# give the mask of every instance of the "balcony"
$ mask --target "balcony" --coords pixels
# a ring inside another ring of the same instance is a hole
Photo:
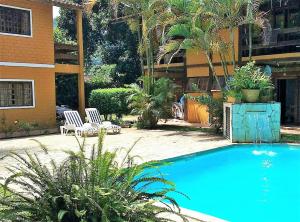
[[[55,63],[58,64],[66,64],[77,65],[79,64],[78,51],[78,46],[76,45],[65,44],[59,43],[55,43],[54,47],[55,53]]]
[[[252,55],[254,56],[269,55],[276,54],[293,53],[300,52],[300,27],[295,27],[293,28],[275,29],[274,28],[270,34],[270,38],[268,42],[264,44],[261,37],[254,37],[253,40],[253,47]],[[242,57],[247,57],[249,52],[248,39],[248,33],[246,33],[241,35],[242,46],[241,51],[242,49]]]

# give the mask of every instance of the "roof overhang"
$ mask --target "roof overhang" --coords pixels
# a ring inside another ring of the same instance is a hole
[[[51,5],[64,8],[75,10],[82,10],[84,9],[83,5],[77,4],[78,3],[73,3],[67,0],[31,0],[29,1],[34,1],[38,2],[51,4]]]

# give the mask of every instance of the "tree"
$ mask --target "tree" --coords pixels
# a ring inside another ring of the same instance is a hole
[[[137,52],[138,44],[136,35],[132,33],[126,23],[115,23],[111,20],[112,16],[112,13],[110,1],[106,0],[99,0],[94,2],[93,6],[88,13],[84,13],[83,20],[83,27],[85,62],[86,73],[88,74],[93,65],[110,64],[116,64],[116,72],[125,74],[124,83],[122,84],[129,84],[136,81],[136,79],[141,73],[137,64],[139,64],[139,57]],[[65,30],[72,40],[76,40],[76,17],[73,11],[61,9],[57,23],[60,30]],[[82,3],[82,0],[72,0],[75,2]]]
[[[169,0],[166,10],[170,12],[168,22],[168,23],[164,25],[168,28],[164,37],[164,42],[160,49],[160,53],[159,58],[160,59],[165,55],[171,53],[173,54],[170,59],[181,50],[186,50],[191,49],[201,51],[204,53],[211,71],[212,75],[215,79],[219,88],[221,88],[221,85],[215,70],[212,60],[211,55],[212,57],[214,43],[216,43],[218,39],[216,38],[217,34],[215,26],[210,20],[204,20],[202,16],[203,6],[198,1],[176,0]],[[211,83],[208,90],[212,89],[211,88]]]

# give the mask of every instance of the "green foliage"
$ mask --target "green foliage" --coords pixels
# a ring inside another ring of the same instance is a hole
[[[143,81],[144,85],[144,89],[135,84],[131,85],[132,89],[134,90],[134,94],[129,97],[130,107],[132,110],[132,114],[139,115],[138,122],[138,128],[156,128],[157,124],[160,119],[167,119],[172,116],[172,112],[171,108],[174,101],[174,93],[177,86],[169,79],[165,78],[161,78],[153,83],[149,78],[144,77]]]
[[[130,113],[130,109],[128,107],[128,100],[129,96],[133,93],[133,90],[129,88],[110,88],[106,89],[101,89],[93,90],[91,93],[89,100],[89,106],[92,107],[97,108],[101,114],[105,116],[113,114],[115,114],[119,117],[120,117],[125,114],[129,114]]]
[[[50,164],[42,163],[37,154],[32,154],[26,151],[25,157],[13,152],[9,156],[17,161],[17,165],[9,167],[11,174],[2,185],[5,191],[9,191],[10,194],[6,193],[4,198],[0,199],[1,216],[0,220],[11,222],[22,221],[41,222],[125,222],[159,222],[174,221],[167,218],[163,218],[162,213],[168,213],[181,217],[184,221],[188,221],[180,213],[176,201],[168,196],[170,192],[174,192],[175,188],[172,182],[166,180],[155,170],[158,166],[158,162],[148,162],[139,165],[135,164],[135,157],[130,156],[130,151],[126,153],[124,157],[117,160],[117,155],[122,154],[118,151],[112,152],[103,150],[103,132],[100,132],[98,146],[94,146],[90,154],[86,156],[87,151],[84,143],[80,146],[80,150],[76,153],[72,151],[67,152],[68,156],[60,165],[49,154],[46,148],[41,145],[45,155],[49,158]],[[165,202],[169,203],[173,208],[166,206]],[[17,190],[10,188],[18,186]],[[153,190],[153,183],[157,188]]]
[[[241,91],[237,90],[235,90],[231,89],[233,90],[228,90],[224,92],[225,96],[228,97],[232,97],[237,99],[240,100],[242,99],[242,95]]]
[[[54,30],[54,42],[56,43],[67,44],[76,45],[76,42],[69,37],[66,30],[61,29],[57,27]]]
[[[116,64],[111,64],[109,65],[100,65],[92,66],[92,67],[89,71],[90,80],[87,82],[89,82],[94,85],[101,86],[103,86],[98,88],[100,88],[117,87],[121,85],[122,85],[123,82],[122,77],[124,77],[124,75],[117,72],[116,69]]]
[[[255,62],[250,62],[246,64],[246,65],[236,69],[234,73],[233,79],[229,82],[229,87],[233,89],[239,90],[244,89],[260,89],[260,90],[268,88],[272,86],[273,86],[272,82],[270,77],[264,74],[259,67],[255,66]]]
[[[24,132],[28,134],[33,130],[45,129],[48,127],[47,124],[40,124],[36,122],[28,122],[20,120],[16,120],[12,123],[8,122],[5,116],[6,115],[2,115],[0,121],[0,133],[5,133],[7,137],[8,136],[10,135],[14,132]]]
[[[116,66],[117,65],[114,64],[110,65],[93,65],[89,71],[88,79],[85,82],[85,93],[86,101],[88,102],[92,90],[106,88],[110,88],[119,86],[119,82],[114,80],[119,76],[116,72]]]
[[[216,133],[219,133],[223,125],[223,98],[217,99],[210,95],[204,95],[195,97],[189,96],[187,96],[188,98],[193,100],[203,105],[206,105],[207,107],[207,112],[209,113],[210,123],[211,126],[214,127]]]
[[[129,84],[135,82],[138,76],[142,74],[137,50],[138,44],[136,34],[132,33],[125,22],[111,22],[112,14],[110,3],[108,0],[101,0],[97,1],[94,1],[95,3],[91,10],[83,15],[83,36],[85,65],[86,73],[89,73],[90,69],[94,66],[105,64],[116,64],[116,72],[124,74],[122,78],[122,84]],[[76,16],[74,10],[64,9],[60,9],[60,15],[58,18],[58,27],[63,30],[66,30],[71,39],[76,40]],[[82,0],[70,0],[73,2],[82,3]]]
[[[281,134],[281,141],[279,142],[284,143],[295,143],[299,144],[300,142],[300,135],[296,134],[291,134],[283,133],[285,134]]]

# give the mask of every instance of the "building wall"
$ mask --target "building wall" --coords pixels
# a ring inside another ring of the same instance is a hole
[[[0,67],[0,79],[25,79],[34,80],[35,102],[35,108],[27,108],[5,109],[0,109],[0,119],[5,118],[8,124],[10,124],[17,120],[20,121],[31,122],[35,122],[46,125],[50,127],[55,126],[56,111],[55,84],[55,77],[53,69],[41,68],[14,67]]]
[[[196,77],[209,77],[209,68],[205,54],[203,52],[195,50],[188,50],[186,54],[187,78]],[[188,100],[186,106],[186,121],[194,123],[199,123],[202,125],[208,125],[209,121],[209,115],[207,112],[207,107],[190,100]],[[219,55],[212,55],[215,70],[218,76],[223,76],[224,72]],[[235,46],[234,46],[236,58],[235,59],[237,63],[238,57],[239,35],[237,29],[234,34],[235,42]],[[229,42],[229,31],[222,31],[220,34],[224,41]],[[228,63],[232,64],[231,54],[230,50],[227,56],[226,54],[226,58]],[[219,98],[222,92],[216,91],[212,93],[215,98]],[[206,93],[200,92],[196,92],[187,94],[194,96],[198,96]],[[229,74],[232,74],[234,70],[232,65],[228,65],[228,70]]]
[[[21,63],[27,63],[18,68],[14,65],[0,65],[0,79],[23,79],[34,80],[35,92],[35,108],[18,108],[0,109],[0,118],[5,118],[8,124],[12,123],[15,121],[35,122],[49,126],[54,126],[56,117],[55,112],[56,107],[55,90],[54,52],[52,8],[51,4],[40,3],[36,1],[20,0],[0,0],[0,4],[24,8],[32,10],[32,37],[15,36],[7,35],[0,35],[0,62]],[[54,66],[50,68],[41,68],[41,65]],[[27,66],[38,65],[39,68],[32,68]]]
[[[0,4],[19,7],[33,10],[32,11],[32,37],[26,37],[6,35],[0,35],[0,62],[14,62],[27,63],[50,64],[54,64],[54,52],[52,12],[52,6],[48,4],[43,3],[39,3],[35,1],[19,0],[0,0]]]

